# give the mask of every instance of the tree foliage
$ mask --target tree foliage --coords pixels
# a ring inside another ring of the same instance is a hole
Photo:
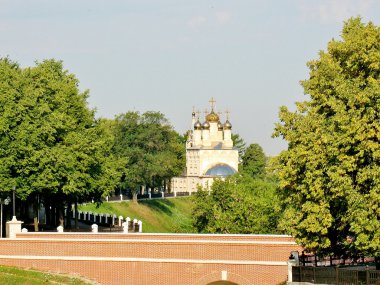
[[[380,28],[371,23],[364,24],[359,17],[345,21],[340,40],[330,40],[326,51],[321,51],[318,59],[309,62],[310,78],[301,82],[308,100],[296,103],[297,109],[294,113],[283,106],[280,111],[280,122],[276,127],[274,135],[283,137],[288,143],[288,149],[280,154],[278,161],[278,172],[285,212],[281,227],[295,236],[297,240],[309,249],[327,253],[339,253],[344,250],[359,251],[379,255],[380,249],[380,80]]]
[[[215,180],[210,191],[200,189],[194,196],[195,204],[193,212],[193,225],[198,232],[205,233],[251,234],[265,234],[277,232],[277,221],[279,216],[280,206],[276,193],[277,184],[275,183],[260,179],[255,179],[247,175],[238,175],[227,177],[225,180]]]
[[[243,155],[241,158],[241,162],[239,166],[239,171],[251,176],[252,177],[263,177],[265,174],[265,169],[267,161],[267,159],[263,151],[262,147],[258,144],[250,144],[245,150]]]
[[[24,200],[39,195],[42,200],[51,205],[61,204],[66,201],[79,201],[84,199],[99,198],[106,192],[114,189],[113,181],[104,177],[112,177],[111,152],[107,142],[111,138],[94,118],[94,111],[89,109],[87,105],[88,91],[80,92],[78,88],[78,79],[63,68],[62,62],[53,60],[46,60],[33,67],[21,68],[15,63],[6,58],[0,61],[0,191],[9,191],[13,186],[17,186],[17,197]]]
[[[238,134],[233,134],[232,133],[231,138],[233,142],[234,148],[238,150],[239,156],[241,158],[244,153],[246,148],[246,144],[243,138]]]
[[[169,181],[171,177],[178,175],[182,170],[185,163],[184,159],[185,155],[183,140],[178,133],[174,131],[163,114],[159,112],[154,112],[150,111],[142,114],[135,112],[127,112],[116,117],[114,130],[115,140],[113,151],[115,156],[128,159],[119,185],[123,189],[128,189],[132,191],[135,198],[141,186],[146,186],[152,188],[162,186]]]

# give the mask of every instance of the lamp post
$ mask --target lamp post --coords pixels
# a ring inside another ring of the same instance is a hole
[[[13,216],[12,220],[17,220],[16,218],[15,207],[15,203],[16,201],[15,196],[16,186],[13,186]]]
[[[3,205],[7,205],[10,203],[11,199],[8,197],[4,200],[3,201],[0,197],[0,206],[1,204],[0,213],[0,238],[4,237],[3,236]]]

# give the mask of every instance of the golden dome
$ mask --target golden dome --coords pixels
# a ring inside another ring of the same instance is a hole
[[[209,113],[206,117],[206,121],[209,122],[213,122],[218,123],[219,121],[219,117],[212,109],[211,113]]]
[[[232,128],[232,126],[230,122],[228,121],[230,120],[226,120],[226,121],[224,125],[224,129],[227,130],[231,130]]]
[[[211,129],[210,128],[210,123],[209,125],[208,121],[205,121],[202,126],[202,129],[207,130]]]
[[[201,130],[202,129],[202,125],[198,119],[197,121],[194,125],[194,129],[197,130]]]
[[[223,124],[219,121],[218,120],[218,124],[217,127],[218,125],[218,130],[221,131],[223,130]]]

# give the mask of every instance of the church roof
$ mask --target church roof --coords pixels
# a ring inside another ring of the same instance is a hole
[[[220,119],[219,118],[218,114],[215,113],[213,109],[210,114],[209,112],[209,114],[206,117],[206,121],[208,122],[212,122],[216,123],[219,122]]]
[[[223,177],[235,174],[237,171],[228,165],[226,164],[218,164],[207,170],[205,174],[207,176],[219,176]]]
[[[199,118],[194,125],[194,130],[201,130],[202,129],[202,125],[199,120]]]
[[[206,130],[209,130],[210,129],[210,125],[208,121],[206,121],[202,124],[202,128]]]
[[[230,120],[226,120],[226,121],[224,125],[224,129],[227,130],[231,130],[232,128],[232,126],[230,122],[228,121]]]

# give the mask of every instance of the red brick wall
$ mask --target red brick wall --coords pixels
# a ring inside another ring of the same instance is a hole
[[[227,276],[227,280],[243,285],[257,284],[262,285],[277,284],[287,279],[287,267],[286,262],[291,251],[302,249],[287,236],[229,235],[216,235],[116,234],[44,233],[17,234],[17,239],[0,239],[0,263],[4,264],[52,271],[57,272],[78,274],[96,280],[102,284],[148,284],[152,285],[157,284],[167,285],[174,284],[205,285],[218,280],[222,280],[222,276]]]

